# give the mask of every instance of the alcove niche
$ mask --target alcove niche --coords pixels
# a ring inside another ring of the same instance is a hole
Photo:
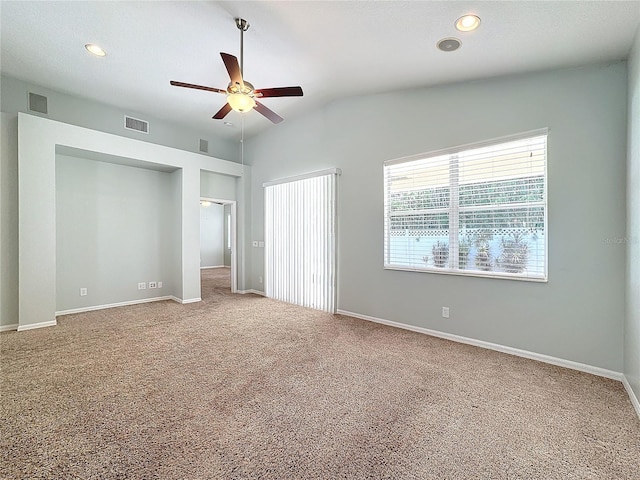
[[[181,231],[182,215],[180,210],[182,169],[57,145],[56,150],[55,187],[56,193],[56,315],[75,311],[151,300],[181,298]]]
[[[19,330],[55,325],[57,314],[165,298],[184,303],[200,301],[199,234],[200,176],[202,171],[236,177],[240,185],[239,191],[244,191],[242,175],[250,168],[229,161],[110,134],[20,113],[18,117],[19,233]],[[245,199],[239,194],[238,207],[244,209]],[[244,225],[238,225],[238,235],[244,237]],[[139,290],[138,283],[146,283],[147,289]],[[148,289],[149,282],[156,282],[156,288]],[[88,294],[79,295],[85,287]]]

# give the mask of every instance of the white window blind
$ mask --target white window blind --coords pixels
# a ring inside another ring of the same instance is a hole
[[[547,277],[547,177],[546,158],[547,130],[408,158],[384,162],[384,268],[546,281]]]
[[[265,184],[265,287],[267,296],[276,299],[303,306],[334,313],[335,309],[336,286],[335,226],[336,216],[336,177],[338,169],[330,173],[277,184]]]

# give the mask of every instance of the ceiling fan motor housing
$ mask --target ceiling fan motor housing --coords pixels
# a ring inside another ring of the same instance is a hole
[[[255,96],[254,89],[253,85],[245,80],[243,80],[244,86],[234,82],[230,82],[227,88],[227,92],[230,94],[245,94],[251,96]]]

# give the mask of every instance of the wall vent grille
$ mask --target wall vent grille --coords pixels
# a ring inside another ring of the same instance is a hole
[[[131,130],[147,134],[149,133],[149,123],[146,121],[127,116],[125,114],[124,121],[124,129]]]
[[[200,139],[200,142],[199,151],[203,153],[208,153],[208,141],[203,139]]]
[[[28,101],[29,107],[28,107],[30,111],[44,114],[48,114],[47,97],[35,93],[29,92],[29,97]]]

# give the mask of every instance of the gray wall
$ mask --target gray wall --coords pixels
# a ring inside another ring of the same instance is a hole
[[[224,206],[213,203],[207,206],[200,205],[200,267],[219,267],[224,265]]]
[[[0,328],[18,324],[18,209],[18,189],[17,112],[27,112],[28,91],[48,96],[49,114],[42,117],[138,140],[172,147],[186,151],[199,153],[199,142],[201,138],[209,141],[209,156],[237,160],[238,152],[237,143],[215,137],[208,132],[197,132],[186,130],[179,125],[160,120],[142,113],[122,110],[111,106],[26,83],[4,75],[0,79],[1,148],[0,180],[2,184],[0,195],[0,251],[2,255],[0,267]],[[228,179],[223,184],[231,183],[234,196],[237,183],[241,195],[238,199],[238,223],[240,247],[238,261],[242,269],[247,262],[243,254],[244,247],[251,244],[244,232],[250,214],[243,195],[251,193],[247,181],[226,175],[220,175]],[[149,136],[123,129],[123,118],[125,114],[150,121],[151,127]],[[178,203],[171,205],[176,211],[172,217],[179,219],[182,214],[181,202],[186,194],[182,191],[182,184],[191,182],[178,170],[173,175],[175,180],[173,193]],[[182,245],[181,233],[186,225],[179,220],[173,233],[174,243]],[[177,278],[183,275],[183,252],[175,259]],[[179,281],[174,287],[178,297],[182,299],[187,292],[182,292],[182,286]],[[240,289],[244,288],[245,276],[241,270],[238,274]],[[244,172],[250,179],[250,168],[245,167]]]
[[[199,132],[186,129],[178,124],[172,123],[138,112],[128,111],[105,104],[55,91],[36,85],[30,84],[8,76],[2,76],[0,84],[1,92],[1,111],[8,113],[24,112],[92,129],[148,142],[177,148],[183,150],[199,153],[200,139],[209,141],[209,153],[205,155],[236,161],[238,156],[237,142],[233,142],[213,136],[208,132]],[[48,115],[43,115],[28,111],[28,92],[46,96],[48,100]],[[124,114],[149,121],[149,135],[124,129]]]
[[[180,279],[182,275],[183,262],[182,245],[182,236],[183,232],[182,223],[182,205],[183,193],[182,189],[183,181],[183,170],[179,169],[171,174],[171,188],[165,193],[170,200],[170,205],[167,214],[171,219],[172,225],[169,237],[172,245],[171,249],[174,253],[171,258],[171,277],[173,281],[172,287],[174,294],[177,298],[184,298],[184,291],[182,283]]]
[[[640,28],[629,60],[629,112],[627,180],[627,220],[626,243],[627,252],[626,287],[626,316],[624,338],[624,373],[635,394],[636,398],[640,399]]]
[[[321,110],[287,122],[248,141],[244,152],[252,166],[252,240],[263,238],[263,182],[330,167],[340,167],[344,171],[338,182],[338,308],[348,311],[531,351],[620,372],[623,365],[624,279],[625,247],[610,241],[625,233],[625,182],[627,86],[625,62],[345,99],[334,103]],[[548,144],[549,206],[549,283],[541,283],[383,270],[383,161],[535,129],[550,127]],[[253,249],[252,287],[262,290],[257,277],[263,275],[263,249]],[[441,306],[450,306],[451,319],[441,319]]]
[[[231,264],[231,250],[229,247],[227,240],[229,233],[229,226],[228,219],[231,214],[231,208],[229,204],[224,205],[224,210],[223,214],[224,216],[223,220],[224,226],[224,265],[230,268]]]
[[[0,329],[4,326],[16,326],[18,322],[18,177],[17,154],[17,117],[2,113],[0,120],[0,270]]]
[[[244,182],[250,179],[250,168],[237,163],[68,124],[23,113],[18,113],[18,228],[18,276],[11,277],[3,271],[1,280],[18,282],[18,330],[22,330],[55,324],[56,298],[56,215],[55,153],[77,155],[96,160],[106,159],[111,163],[145,168],[172,173],[173,180],[166,193],[180,200],[172,205],[173,217],[178,219],[171,240],[181,248],[177,275],[173,279],[181,285],[176,290],[179,300],[186,303],[198,301],[200,296],[199,211],[200,189],[200,174],[202,170],[217,172],[226,176],[247,175],[247,179],[240,181],[242,196],[239,200],[239,209],[244,218],[247,191]],[[245,265],[244,252],[241,248],[238,253],[241,265]],[[244,239],[244,223],[239,224],[239,236]],[[244,288],[244,276],[239,278],[239,289]]]
[[[230,176],[208,171],[201,171],[200,178],[200,196],[205,197],[221,200],[236,200],[237,178]]]
[[[169,173],[61,155],[56,156],[56,310],[61,311],[170,295],[174,295],[174,270],[175,256],[180,254],[180,246],[173,243],[172,232],[179,219],[173,218],[172,201],[173,175]],[[163,288],[137,290],[138,282],[163,282]],[[88,296],[79,296],[80,286],[88,289]]]
[[[241,195],[245,182],[242,178],[238,178],[207,171],[201,171],[201,188],[200,192],[202,197],[211,198],[221,200],[236,200],[239,191]],[[230,212],[230,207],[225,204],[224,217],[224,245],[223,252],[224,260],[219,265],[231,266],[231,251],[226,247],[227,229],[227,216]],[[236,222],[240,225],[240,219],[243,214],[239,209]],[[240,246],[241,238],[239,235],[238,240]],[[239,277],[243,274],[238,271]],[[247,174],[249,169],[246,168]]]

